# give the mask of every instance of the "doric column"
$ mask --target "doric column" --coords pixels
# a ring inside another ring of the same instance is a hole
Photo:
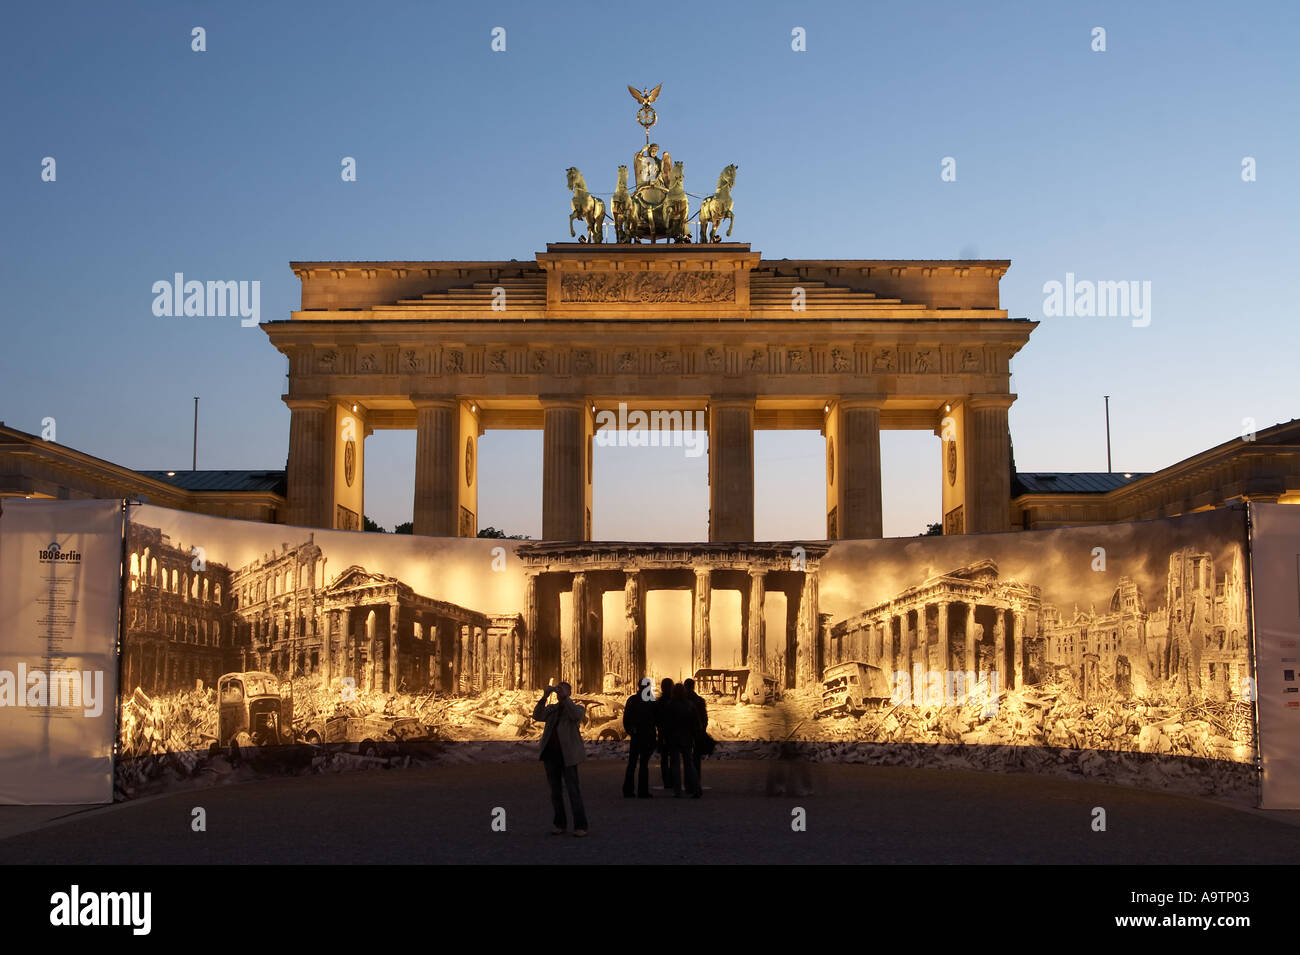
[[[464,638],[462,672],[468,688],[473,691],[477,682],[477,631],[474,623],[467,623],[464,628]]]
[[[914,673],[918,661],[924,678],[924,674],[930,670],[930,636],[927,617],[927,604],[922,601],[917,610],[916,652],[913,663]]]
[[[388,674],[388,683],[387,692],[394,693],[398,691],[401,670],[399,649],[400,641],[399,627],[400,621],[400,604],[396,601],[391,601],[389,605]]]
[[[937,643],[939,658],[939,667],[944,673],[946,682],[948,673],[951,669],[950,643],[948,627],[948,619],[949,601],[940,599],[937,606]]]
[[[797,615],[795,635],[795,685],[801,686],[811,679],[813,667],[813,646],[816,635],[815,626],[815,616],[810,617],[805,606],[805,594],[802,587],[797,593],[787,592],[787,627],[789,626],[790,610],[797,609]],[[847,629],[839,645],[838,652],[848,652],[841,649],[845,643],[851,645],[853,633]]]
[[[709,404],[709,474],[710,496],[709,541],[754,541],[754,518],[753,399],[715,399]]]
[[[910,612],[904,607],[898,615],[899,623],[899,646],[896,661],[896,669],[907,671],[910,679],[912,671],[913,647],[913,634],[910,619]]]
[[[648,664],[645,656],[644,635],[644,611],[642,599],[640,573],[634,569],[625,571],[625,656],[628,674],[634,686],[639,685],[640,677],[648,675]]]
[[[1005,639],[1005,608],[997,607],[994,629],[995,659],[995,664],[992,669],[997,671],[999,676],[999,689],[1007,687],[1007,675],[1005,671],[1006,650]]]
[[[459,445],[460,419],[459,402],[453,398],[412,398],[416,411],[416,464],[413,527],[414,534],[445,537],[458,537],[460,497],[459,493],[461,458]]]
[[[1014,687],[1018,688],[1023,685],[1024,677],[1024,647],[1025,611],[1017,609],[1013,614],[1013,650],[1014,658],[1013,671]]]
[[[457,695],[461,693],[462,676],[465,668],[466,655],[465,644],[466,646],[468,625],[456,622],[454,626],[455,639],[452,652],[453,656],[452,664],[453,693]]]
[[[799,671],[796,685],[803,686],[820,678],[821,674],[816,671],[816,656],[815,649],[819,634],[819,587],[817,573],[805,570],[803,584],[799,597],[801,625],[797,637],[797,659],[799,663]]]
[[[331,677],[332,627],[335,621],[335,611],[327,611],[322,614],[323,631],[321,637],[320,662],[323,686],[328,689]]]
[[[534,572],[526,573],[525,586],[524,632],[522,641],[521,680],[523,687],[537,687],[539,679],[535,671],[536,647],[539,619],[537,590],[538,586],[538,574]]]
[[[365,619],[366,641],[366,663],[363,677],[365,690],[372,691],[376,690],[377,676],[376,670],[377,632],[378,622],[373,610],[370,610]]]
[[[449,623],[444,617],[434,617],[435,641],[433,649],[433,667],[435,674],[435,688],[439,693],[443,692],[444,682],[446,678],[447,665],[449,661],[446,656],[452,639],[449,634]]]
[[[884,398],[846,398],[839,401],[833,411],[838,414],[839,451],[835,466],[840,487],[838,498],[838,539],[883,538],[880,441],[880,414]]]
[[[543,399],[544,420],[543,479],[543,540],[580,541],[590,539],[587,526],[590,442],[587,424],[589,413],[584,399]]]
[[[524,688],[527,684],[527,671],[525,663],[526,641],[526,634],[522,632],[517,622],[511,629],[512,669],[512,689]]]
[[[894,653],[894,616],[891,612],[884,619],[882,633],[881,654],[879,663],[892,687],[894,673],[896,669]]]
[[[1015,399],[1015,395],[971,395],[966,402],[965,434],[966,438],[966,490],[964,510],[965,529],[967,533],[1009,530],[1010,524],[1010,446],[1008,420],[1008,409]]]
[[[711,598],[711,570],[707,568],[695,567],[693,596],[691,676],[701,668],[711,667],[711,639],[709,621]]]
[[[587,574],[579,572],[573,575],[572,586],[572,617],[570,629],[562,642],[561,651],[561,672],[560,679],[569,682],[575,692],[581,691],[582,683],[582,660],[584,648],[583,632],[585,628],[587,612]]]
[[[354,639],[352,633],[353,613],[351,608],[344,608],[340,612],[339,669],[339,677],[352,677],[355,681],[356,673],[349,664],[352,659]]]
[[[486,692],[490,687],[490,675],[488,645],[488,634],[486,626],[480,625],[477,629],[477,650],[478,680],[481,691]]]
[[[745,664],[752,668],[756,667],[761,672],[766,672],[765,619],[764,611],[765,599],[765,570],[750,570],[750,587],[748,603],[749,637],[749,654]]]
[[[965,652],[964,671],[966,675],[966,682],[968,687],[973,685],[978,676],[978,669],[976,655],[976,602],[972,600],[967,603],[969,611],[967,616],[965,634]]]
[[[740,666],[749,666],[751,645],[750,636],[750,616],[748,600],[748,584],[742,584],[740,590],[739,613],[740,635]]]
[[[318,399],[298,399],[285,397],[285,402],[291,410],[291,417],[286,480],[287,505],[284,523],[301,526],[330,528],[334,526],[333,493],[332,427],[328,423],[330,402]]]

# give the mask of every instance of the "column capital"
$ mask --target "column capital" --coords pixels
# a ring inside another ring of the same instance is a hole
[[[832,414],[837,408],[844,411],[853,410],[882,410],[888,398],[884,395],[876,394],[872,395],[844,395],[830,401]]]
[[[324,411],[328,410],[332,403],[329,399],[319,398],[301,398],[282,395],[282,400],[292,411],[307,410],[313,410]]]
[[[454,396],[445,396],[413,394],[409,398],[416,411],[425,408],[441,408],[454,411],[460,405],[460,399]]]
[[[582,410],[589,412],[591,404],[590,400],[584,396],[561,395],[539,395],[538,400],[543,409],[560,408]]]
[[[963,400],[966,405],[972,409],[997,408],[1009,408],[1017,398],[1018,394],[974,394],[966,396]]]
[[[756,397],[752,395],[717,395],[709,397],[707,406],[711,409],[715,407],[722,408],[731,408],[753,410],[756,404]]]

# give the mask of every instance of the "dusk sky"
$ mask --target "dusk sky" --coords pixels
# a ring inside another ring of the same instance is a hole
[[[261,331],[232,318],[155,318],[152,283],[173,277],[261,282],[261,320],[286,320],[301,294],[290,260],[526,259],[568,236],[565,168],[578,165],[595,193],[612,192],[616,170],[643,142],[626,85],[663,86],[654,137],[687,165],[687,191],[707,195],[724,165],[738,163],[734,236],[769,258],[1007,258],[1012,264],[1000,287],[1004,309],[1042,323],[1014,362],[1011,428],[1017,467],[1029,471],[1106,470],[1103,395],[1110,395],[1115,470],[1152,471],[1241,434],[1245,418],[1260,428],[1298,417],[1296,303],[1300,301],[1300,70],[1300,7],[1294,4],[615,4],[162,4],[34,3],[7,10],[1,38],[5,147],[0,153],[3,307],[0,335],[0,421],[34,434],[53,416],[59,443],[141,470],[190,467],[193,396],[200,395],[199,468],[284,468],[288,443],[287,364]],[[597,448],[594,532],[596,539],[706,539],[707,460],[672,448]],[[759,432],[755,442],[758,539],[824,537],[824,440],[816,432]],[[541,536],[541,432],[490,432],[481,440],[479,524]],[[885,534],[915,535],[940,518],[939,439],[928,432],[886,432],[882,438]],[[366,514],[389,528],[412,517],[415,433],[379,431],[367,441]],[[1045,316],[1044,283],[1078,280],[1150,282],[1150,320]],[[341,181],[341,158],[356,158],[357,182]],[[191,51],[192,28],[205,28],[207,52]],[[955,158],[956,182],[940,180],[943,157]],[[507,50],[493,53],[491,31],[506,28]],[[793,28],[806,30],[806,52],[791,50]],[[44,157],[56,160],[57,180],[41,181]],[[1105,28],[1106,51],[1093,51],[1093,28]],[[1245,158],[1254,159],[1255,181],[1242,181]]]

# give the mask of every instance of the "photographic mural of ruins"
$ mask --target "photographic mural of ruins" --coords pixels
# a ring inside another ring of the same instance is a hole
[[[1053,771],[1058,763],[1088,775],[1119,776],[1156,756],[1187,757],[1168,785],[1214,792],[1244,785],[1255,759],[1244,514],[1225,509],[1159,521],[1028,532],[843,542],[736,543],[571,543],[435,538],[318,530],[224,520],[140,504],[128,523],[120,789],[138,792],[151,777],[202,775],[291,746],[313,766],[418,759],[450,744],[526,742],[541,735],[529,717],[541,686],[567,678],[589,714],[583,731],[594,747],[622,751],[621,708],[641,676],[694,678],[710,705],[710,729],[723,755],[762,755],[774,742],[795,742],[811,757]]]

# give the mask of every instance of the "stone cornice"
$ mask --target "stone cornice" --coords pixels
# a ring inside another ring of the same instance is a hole
[[[1000,308],[998,286],[1010,260],[765,259],[745,243],[624,245],[556,243],[530,260],[388,261],[293,261],[289,265],[302,282],[302,307],[295,317],[319,310],[366,311],[387,321],[413,321],[446,314],[477,320],[499,320],[508,308],[512,318],[529,320],[592,316],[607,320],[633,320],[647,315],[733,319],[772,318],[793,311],[810,318],[843,314],[903,319],[920,316],[950,319],[1006,316]]]

